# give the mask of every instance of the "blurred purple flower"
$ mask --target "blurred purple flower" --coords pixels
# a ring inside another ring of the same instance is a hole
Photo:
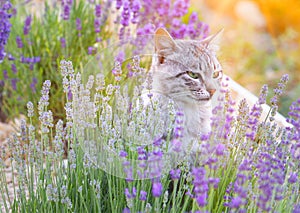
[[[121,150],[119,154],[120,157],[127,157],[127,155],[128,155],[126,151],[122,150]]]
[[[123,51],[119,51],[117,56],[116,56],[114,60],[120,63],[120,64],[124,62],[125,56],[125,52]]]
[[[37,78],[33,77],[35,78],[32,78],[32,83],[31,81],[30,87],[33,93],[36,93],[36,90]]]
[[[130,199],[131,197],[132,199],[131,194],[132,193],[130,193],[128,188],[125,188],[125,192],[124,192],[126,197]]]
[[[13,61],[16,59],[11,55],[13,54],[8,54],[8,60]]]
[[[170,171],[170,175],[173,180],[177,180],[180,179],[181,170],[179,169],[173,169]]]
[[[12,89],[16,91],[17,89],[17,85],[18,79],[17,78],[13,78],[12,77],[11,82]]]
[[[8,73],[7,70],[3,70],[3,76],[4,80],[6,80],[10,77],[8,77]]]
[[[94,48],[90,46],[89,48],[88,46],[88,55],[94,54],[93,53]]]
[[[100,4],[96,4],[95,7],[95,16],[98,18],[102,17],[101,16],[101,5]]]
[[[130,209],[126,207],[126,208],[123,209],[122,213],[130,213]]]
[[[80,18],[76,18],[76,30],[81,31],[82,30],[81,19]]]
[[[26,17],[24,24],[23,33],[24,35],[28,35],[29,32],[31,27],[31,23],[32,19],[30,14],[29,16]]]
[[[196,195],[196,197],[195,197],[197,202],[200,207],[204,207],[207,203],[207,199],[206,201],[207,197],[207,193],[203,193],[203,194]]]
[[[224,154],[225,149],[225,145],[221,143],[219,143],[216,147],[216,155],[218,155],[219,156]]]
[[[131,21],[133,24],[137,24],[139,21],[139,17],[140,13],[139,13],[141,6],[141,4],[139,0],[133,0],[131,4],[132,17]]]
[[[300,213],[300,203],[295,203],[297,204],[294,204],[292,213]]]
[[[122,4],[122,0],[116,0],[116,9],[119,10],[121,8]]]
[[[264,104],[266,103],[266,99],[268,92],[268,85],[264,84],[266,85],[262,85],[264,86],[262,87],[260,92],[259,99],[258,103],[260,104]]]
[[[194,192],[196,200],[198,204],[198,205],[202,207],[206,205],[207,201],[206,202],[207,197],[207,193],[209,189],[207,177],[206,179],[206,172],[205,168],[201,167],[197,168],[193,168],[192,171],[192,175],[194,178],[193,182],[194,188]]]
[[[67,95],[68,101],[71,101],[73,97],[73,95],[71,89],[69,88]]]
[[[23,43],[21,37],[17,36],[16,39],[17,47],[19,48],[23,48]]]
[[[63,20],[69,20],[70,16],[70,6],[68,5],[64,5],[63,8],[63,15],[62,13]]]
[[[152,184],[152,195],[155,197],[160,197],[162,193],[162,189],[163,190],[161,182],[157,181],[154,181]]]
[[[140,195],[139,199],[143,201],[146,201],[147,199],[147,192],[142,190],[140,191]]]
[[[288,178],[288,182],[292,184],[296,183],[298,181],[298,177],[297,173],[293,172],[289,175],[291,176]]]
[[[172,16],[175,17],[181,17],[185,15],[187,13],[189,5],[189,1],[185,0],[177,0],[173,3],[173,7]]]
[[[100,33],[100,29],[101,25],[100,19],[95,19],[94,22],[94,29],[96,33]]]
[[[1,64],[6,55],[5,46],[9,37],[11,30],[11,24],[9,19],[11,18],[12,14],[8,12],[12,7],[12,5],[9,0],[4,3],[0,4],[2,6],[0,9],[0,62]]]
[[[96,42],[101,42],[102,40],[102,38],[100,37],[96,37]]]
[[[241,199],[238,195],[237,197],[234,197],[229,204],[229,207],[234,208],[239,208],[240,206],[241,204],[242,206],[242,197]]]
[[[198,18],[198,14],[196,12],[192,12],[189,18],[189,24],[192,24],[197,22]]]
[[[60,40],[61,48],[66,48],[66,41],[64,37],[61,37]]]
[[[11,67],[11,69],[15,75],[17,73],[17,69],[15,64],[12,64]]]
[[[130,17],[130,12],[129,1],[127,0],[123,0],[123,9],[121,15],[121,24],[125,27],[129,25]]]

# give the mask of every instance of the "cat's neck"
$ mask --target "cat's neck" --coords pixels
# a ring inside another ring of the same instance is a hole
[[[209,133],[211,129],[211,125],[212,109],[211,101],[207,101],[204,103],[200,103],[195,101],[191,101],[193,102],[187,103],[186,102],[182,103],[178,102],[176,103],[179,107],[184,113],[185,119],[185,127],[184,125],[185,131],[184,131],[187,135],[187,137],[197,138],[201,134],[205,134]]]

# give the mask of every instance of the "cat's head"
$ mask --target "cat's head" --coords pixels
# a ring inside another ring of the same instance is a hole
[[[167,31],[161,28],[156,30],[154,37],[155,47],[155,54],[152,66],[154,81],[153,89],[171,97],[175,100],[189,103],[195,101],[198,103],[204,103],[211,100],[212,96],[219,87],[220,81],[222,77],[222,68],[216,56],[217,47],[216,40],[218,33],[203,40],[174,40]]]

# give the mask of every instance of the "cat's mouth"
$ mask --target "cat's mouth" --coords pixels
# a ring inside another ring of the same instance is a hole
[[[211,96],[207,97],[197,97],[193,95],[187,95],[188,97],[198,102],[206,101],[210,101],[211,100]]]
[[[194,90],[193,92],[192,90],[191,98],[197,101],[209,101],[211,98],[212,97],[210,93],[209,95],[209,92],[201,90],[200,91],[198,90]]]

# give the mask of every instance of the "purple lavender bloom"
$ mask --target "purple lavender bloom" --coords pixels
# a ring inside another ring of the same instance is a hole
[[[69,20],[70,16],[70,11],[72,7],[73,1],[74,0],[62,0],[61,3],[63,10],[61,15],[64,21],[65,20]]]
[[[3,78],[6,80],[9,78],[7,70],[3,70]]]
[[[68,101],[71,101],[73,97],[73,95],[71,89],[69,88],[67,95]]]
[[[242,199],[239,197],[234,197],[229,204],[229,207],[234,208],[239,208],[242,204]]]
[[[116,0],[116,9],[119,10],[121,8],[122,4],[122,0]]]
[[[140,16],[139,12],[141,7],[141,4],[139,0],[136,0],[132,1],[131,5],[132,17],[131,22],[134,24],[138,23],[139,19],[139,14]]]
[[[182,148],[182,142],[179,140],[175,138],[173,139],[172,139],[171,143],[172,147],[172,151],[179,152],[177,153],[181,152]]]
[[[188,10],[189,4],[188,4],[189,2],[185,0],[176,0],[173,5],[173,9],[172,16],[175,17],[181,17],[186,14]]]
[[[290,176],[288,180],[289,183],[293,184],[297,182],[298,181],[298,177],[297,173],[293,172],[290,174]]]
[[[281,83],[286,84],[289,80],[289,75],[288,74],[284,74],[280,80]]]
[[[16,39],[17,47],[19,48],[23,48],[23,43],[21,37],[17,36]]]
[[[192,12],[189,18],[189,24],[193,24],[197,22],[196,21],[198,20],[198,14],[196,12]]]
[[[115,61],[120,62],[118,63],[122,63],[124,61],[125,57],[125,52],[124,51],[120,51],[116,57],[115,56]]]
[[[196,200],[199,206],[205,206],[207,202],[206,200],[207,198],[207,193],[209,188],[208,185],[208,181],[206,177],[205,178],[206,172],[206,170],[202,167],[198,168],[193,168],[192,170],[192,174],[194,178],[193,182],[194,186],[194,191]]]
[[[17,78],[12,78],[11,81],[11,85],[14,91],[15,90],[16,92],[17,88],[17,84],[18,80]]]
[[[142,190],[140,191],[140,195],[139,199],[143,201],[146,201],[147,199],[147,192]]]
[[[11,69],[15,75],[17,73],[17,69],[15,64],[12,64],[11,67]]]
[[[128,188],[125,188],[125,192],[124,192],[126,197],[130,199],[131,197],[132,199],[131,193],[130,193]]]
[[[16,60],[15,59],[12,54],[8,54],[8,60],[12,61]]]
[[[126,207],[126,208],[123,209],[122,213],[130,213],[130,209]]]
[[[129,25],[130,17],[130,13],[129,2],[128,0],[124,0],[123,3],[123,8],[121,16],[121,24],[125,27]]]
[[[66,41],[64,37],[61,37],[60,40],[61,46],[62,48],[66,48]]]
[[[64,20],[69,20],[70,16],[70,6],[68,5],[64,5],[63,10],[63,14],[62,15]]]
[[[88,47],[88,55],[92,55],[93,53],[93,47]]]
[[[218,187],[218,183],[219,185],[220,179],[218,178],[209,178],[208,181],[210,185],[211,183],[216,190]]]
[[[100,31],[101,23],[99,19],[95,19],[94,22],[94,29],[96,33],[100,33]]]
[[[180,175],[181,171],[180,169],[173,169],[170,171],[170,175],[173,180],[177,180],[180,179]]]
[[[199,206],[202,207],[204,207],[207,203],[207,199],[206,201],[207,197],[207,194],[205,193],[197,195],[196,196],[196,200]]]
[[[40,62],[41,58],[42,57],[36,56],[38,57],[33,57],[34,61],[33,59],[33,63],[37,63]]]
[[[178,19],[173,19],[171,25],[173,26],[171,27],[178,28],[181,26],[181,21]]]
[[[216,155],[218,155],[219,156],[224,154],[225,149],[225,145],[221,143],[219,143],[216,147]]]
[[[155,6],[157,7],[155,8],[159,16],[167,16],[169,15],[170,5],[170,1],[168,0],[161,0],[163,1],[159,1],[161,2]],[[175,4],[174,7],[175,9]]]
[[[292,213],[300,213],[300,204],[299,203],[294,205]]]
[[[261,104],[265,104],[266,102],[266,98],[268,91],[268,85],[263,85],[263,87],[262,87],[260,92],[259,99],[258,103]]]
[[[0,80],[0,87],[4,87],[5,83],[4,80]]]
[[[101,5],[100,4],[96,4],[95,7],[95,16],[98,18],[102,17],[101,16]]]
[[[32,80],[31,85],[30,83],[30,87],[33,93],[36,93],[36,90],[37,78],[34,77]]]
[[[128,155],[126,151],[122,150],[121,150],[119,154],[120,157],[127,157],[127,155]]]
[[[26,17],[24,24],[23,33],[24,35],[28,35],[29,32],[31,27],[31,23],[32,19],[30,14],[29,16]]]
[[[155,197],[160,197],[162,193],[163,187],[162,189],[162,184],[158,181],[154,181],[152,184],[152,195]]]
[[[3,61],[6,55],[5,46],[9,37],[11,30],[11,24],[9,21],[10,17],[11,19],[12,14],[8,13],[12,6],[10,2],[8,1],[6,1],[2,6],[0,9],[0,63]]]
[[[81,20],[82,19],[78,18],[76,20],[76,30],[81,31],[82,29]]]

